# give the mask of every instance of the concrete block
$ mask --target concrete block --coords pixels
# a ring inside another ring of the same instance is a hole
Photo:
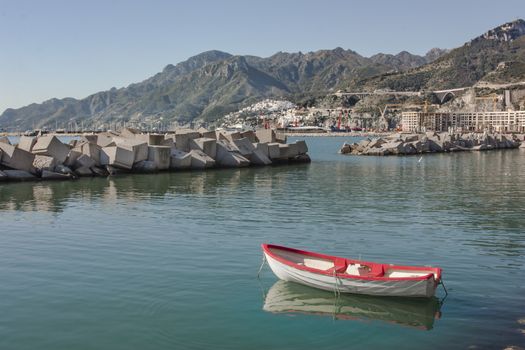
[[[2,143],[6,144],[11,145],[11,143],[7,136],[1,136],[0,139],[0,143]]]
[[[342,146],[338,153],[343,154],[348,154],[352,152],[353,147],[354,147],[358,146],[355,143],[351,145],[345,142]]]
[[[272,164],[272,162],[263,152],[256,149],[251,153],[250,160],[251,164],[258,165],[268,165]]]
[[[391,141],[393,142],[388,142],[381,145],[381,149],[385,150],[385,153],[397,155],[398,154],[404,154],[405,150],[405,147],[402,141]]]
[[[299,148],[297,144],[295,143],[291,144],[289,144],[288,150],[289,158],[293,158],[299,155]]]
[[[69,153],[67,158],[63,165],[65,165],[69,167],[74,167],[76,161],[80,156],[84,156],[80,151],[72,149]]]
[[[134,162],[139,162],[148,159],[148,144],[141,140],[119,138],[115,140],[116,146],[123,148],[134,153]]]
[[[361,141],[357,143],[363,150],[367,148],[369,148],[370,143],[372,142],[371,139],[367,139],[369,138],[362,140]]]
[[[154,162],[158,170],[165,170],[170,168],[171,156],[171,148],[167,146],[154,145],[150,145],[148,148],[148,161]]]
[[[75,174],[80,177],[88,176],[92,176],[93,174],[92,170],[88,167],[79,167],[75,169]]]
[[[109,176],[115,176],[124,174],[129,173],[129,171],[128,169],[124,169],[119,167],[115,167],[110,165],[106,165],[105,167],[106,171]]]
[[[118,146],[103,147],[100,153],[100,164],[103,165],[126,169],[131,169],[134,162],[134,152],[131,151]]]
[[[72,169],[62,164],[55,165],[54,172],[65,174],[66,174],[72,177],[75,177],[75,173],[72,170]]]
[[[68,180],[72,177],[66,174],[59,173],[47,170],[43,170],[41,176],[42,179],[51,180]]]
[[[232,142],[235,140],[241,139],[242,138],[240,132],[224,132],[222,133],[221,133],[224,138],[229,141]]]
[[[233,140],[234,145],[239,149],[240,154],[249,159],[251,155],[255,149],[255,148],[252,142],[247,138],[239,138],[241,139],[237,139]]]
[[[191,130],[177,130],[175,136],[175,142],[177,149],[187,152],[191,151],[190,144],[190,140],[198,138],[200,138],[200,134],[198,132]]]
[[[217,140],[216,145],[217,143],[217,152],[219,152],[219,147],[222,147],[225,151],[230,152],[239,152],[238,148],[231,142],[225,139],[221,139],[223,140]]]
[[[121,137],[131,139],[135,138],[135,134],[136,135],[141,133],[140,130],[132,128],[126,127],[127,128],[123,128],[120,132]]]
[[[251,143],[255,143],[259,141],[258,140],[256,136],[255,132],[250,130],[250,131],[241,132],[240,134],[241,138],[245,138],[249,139]]]
[[[280,156],[280,144],[278,143],[269,143],[268,146],[268,154],[270,159],[278,159]]]
[[[45,170],[53,171],[56,166],[58,163],[56,159],[52,157],[40,155],[35,155],[33,162],[33,164],[34,168],[40,170],[40,171]]]
[[[374,139],[369,142],[368,143],[366,147],[367,148],[380,148],[383,144],[387,143],[387,141],[381,138],[376,138],[378,139]]]
[[[478,151],[490,149],[489,148],[486,144],[482,144],[480,145],[479,145],[471,147],[471,150]]]
[[[96,144],[92,143],[83,143],[81,147],[81,152],[94,160],[97,166],[101,165],[100,158],[102,148]]]
[[[229,168],[233,168],[246,167],[250,165],[250,161],[246,158],[236,152],[228,152],[218,157],[217,161],[217,165],[221,167]]]
[[[308,147],[305,141],[303,140],[299,140],[294,143],[297,145],[298,150],[298,154],[306,154],[308,151]]]
[[[216,139],[219,140],[224,140],[230,142],[230,141],[226,136],[226,131],[220,130],[218,131],[216,131]]]
[[[35,144],[37,140],[35,137],[23,136],[21,136],[18,144],[18,148],[24,150],[28,152],[32,152],[33,147]]]
[[[199,132],[200,136],[201,134],[201,138],[203,133],[208,133],[209,131],[209,130],[203,127],[199,127],[196,131]]]
[[[201,137],[206,138],[214,139],[217,140],[217,135],[215,131],[207,131],[205,132],[199,132],[201,133]]]
[[[430,152],[442,152],[443,150],[443,146],[441,142],[441,141],[434,139],[429,139],[428,142]]]
[[[280,132],[276,132],[275,138],[277,143],[281,143],[286,144],[287,142],[287,137],[284,133]]]
[[[97,145],[98,145],[102,148],[107,147],[111,147],[116,145],[114,141],[114,139],[115,135],[106,132],[104,133],[99,133],[97,136]]]
[[[85,134],[83,135],[82,135],[79,141],[80,143],[84,142],[97,144],[98,139],[98,135],[94,134]]]
[[[70,140],[68,143],[68,144],[72,149],[74,148],[81,143],[81,142],[82,141],[74,139],[76,140]]]
[[[215,139],[207,138],[196,138],[198,139],[194,139],[190,140],[190,149],[193,150],[199,150],[207,154],[209,157],[214,158],[216,157],[217,150],[217,146],[216,145],[217,141]]]
[[[144,160],[133,164],[133,171],[145,173],[152,173],[157,171],[158,170],[155,162],[146,160]]]
[[[418,152],[414,145],[411,143],[406,143],[404,146],[404,154],[410,155],[415,154]]]
[[[172,148],[171,152],[170,167],[170,168],[175,169],[189,169],[191,166],[191,158],[192,160],[191,154],[177,149]]]
[[[438,138],[443,142],[452,142],[450,134],[447,132],[442,132],[438,134]]]
[[[291,162],[296,163],[310,163],[311,161],[311,159],[308,154],[302,154],[295,157],[291,160]]]
[[[363,155],[378,156],[383,156],[387,154],[387,152],[385,149],[381,148],[373,147],[375,148],[370,148],[366,149],[363,153]]]
[[[438,137],[438,134],[436,132],[432,131],[429,131],[425,132],[425,134],[428,139],[433,139]]]
[[[218,140],[217,143],[217,155],[216,157],[217,165],[223,167],[239,167],[247,166],[251,163],[247,158],[243,157],[238,151],[238,148],[233,145],[229,142],[225,140]]]
[[[215,166],[215,160],[203,152],[199,150],[192,150],[188,153],[191,155],[191,168],[194,169],[201,169],[210,168],[214,166]]]
[[[165,137],[161,144],[163,146],[167,146],[171,148],[175,147],[175,141],[174,136],[169,136],[168,138],[165,134]]]
[[[17,181],[35,180],[37,179],[34,175],[29,172],[22,170],[3,170],[3,172],[7,177],[8,180]]]
[[[96,167],[92,167],[91,169],[94,175],[98,176],[105,177],[109,175],[109,173],[107,170],[107,169],[101,167],[95,166]]]
[[[269,153],[268,144],[266,143],[255,143],[253,144],[256,149],[257,150],[261,152],[267,157],[269,157]]]
[[[279,149],[280,153],[279,158],[282,159],[287,159],[295,157],[299,154],[298,152],[298,148],[296,144],[279,144]]]
[[[35,144],[32,149],[32,154],[45,155],[50,156],[55,158],[58,163],[64,163],[68,155],[70,150],[69,146],[63,143],[56,137],[52,135],[46,135],[38,138]]]
[[[163,143],[165,139],[164,134],[149,134],[149,140],[148,145],[151,146],[158,146],[163,145]]]
[[[415,134],[409,134],[407,135],[403,135],[402,137],[405,142],[414,142],[419,140],[419,135]]]
[[[275,143],[276,141],[276,135],[275,130],[271,129],[260,129],[255,132],[257,138],[259,142],[264,143]]]
[[[149,133],[145,134],[139,134],[135,135],[135,139],[144,142],[146,142],[149,146],[154,145],[161,145],[164,140],[164,134],[156,134]]]
[[[405,146],[410,145],[416,152],[417,153],[421,153],[423,150],[422,146],[422,142],[418,140],[419,141],[413,141],[406,144]]]
[[[76,160],[72,167],[76,169],[81,168],[89,168],[93,167],[97,165],[95,161],[90,157],[84,154],[81,154]]]
[[[2,156],[0,160],[1,164],[7,167],[18,170],[23,170],[32,173],[36,172],[33,163],[35,155],[11,145],[4,143],[0,143],[0,149],[2,152]]]
[[[82,153],[82,146],[88,142],[84,141],[77,140],[77,143],[76,141],[75,146],[71,149],[76,151]],[[71,144],[70,145],[71,147]]]

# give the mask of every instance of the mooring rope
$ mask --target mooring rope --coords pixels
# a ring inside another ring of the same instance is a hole
[[[448,295],[448,292],[446,288],[444,283],[443,278],[441,278],[440,283],[443,287],[444,290],[446,294],[445,295],[445,299]]]
[[[337,314],[338,303],[340,296],[340,291],[338,285],[338,281],[335,266],[334,269],[334,282],[335,280],[334,287],[334,304],[332,316],[333,321],[334,321],[338,318],[336,316]]]
[[[334,281],[335,279],[334,287],[334,291],[336,298],[340,295],[340,293],[338,285],[337,273],[335,267],[334,268]]]
[[[257,278],[259,279],[261,271],[262,271],[262,269],[266,262],[266,258],[264,253],[263,253],[261,266],[260,267],[257,274]]]

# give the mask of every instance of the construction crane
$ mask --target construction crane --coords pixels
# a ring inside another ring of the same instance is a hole
[[[379,110],[381,114],[381,117],[384,117],[387,110],[388,109],[390,108],[399,109],[399,107],[403,107],[405,105],[401,104],[386,104],[382,110],[380,106],[379,109]]]
[[[386,104],[382,110],[379,106],[379,109],[382,117],[384,117],[386,112],[388,108],[397,109],[404,108],[419,107],[423,106],[423,112],[428,114],[428,110],[429,104],[428,100],[425,100],[424,103],[401,104]]]

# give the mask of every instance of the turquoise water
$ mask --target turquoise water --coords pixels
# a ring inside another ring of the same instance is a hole
[[[525,150],[431,155],[420,157],[357,157],[336,155],[344,138],[307,138],[313,162],[308,165],[116,177],[108,179],[84,179],[72,182],[0,184],[0,349],[338,349],[503,348],[512,345],[525,347]],[[434,265],[442,267],[449,295],[441,307],[436,300],[425,301],[346,296],[336,301],[332,293],[278,282],[266,266],[259,281],[256,276],[261,262],[260,243],[269,242],[350,257],[403,264]]]

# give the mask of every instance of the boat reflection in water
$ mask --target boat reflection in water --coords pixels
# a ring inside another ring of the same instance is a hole
[[[274,313],[297,314],[304,314],[320,316],[329,316],[336,319],[349,320],[377,320],[425,330],[433,329],[434,320],[440,317],[440,301],[435,297],[428,299],[413,298],[377,297],[360,295],[342,294],[336,298],[334,293],[315,289],[291,282],[279,280],[271,287],[266,295],[263,310]]]

